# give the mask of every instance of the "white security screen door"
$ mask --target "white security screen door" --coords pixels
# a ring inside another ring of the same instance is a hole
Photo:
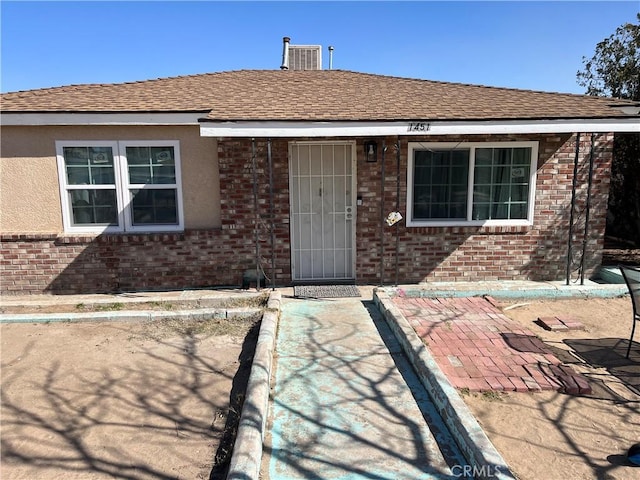
[[[355,142],[291,142],[290,147],[290,190],[292,277],[294,281],[309,280],[317,281],[344,280],[354,279],[355,263],[355,204],[353,195],[355,190]]]

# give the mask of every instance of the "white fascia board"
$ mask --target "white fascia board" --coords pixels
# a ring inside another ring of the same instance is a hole
[[[98,113],[24,113],[2,112],[0,116],[0,124],[8,126],[40,126],[63,125],[199,125],[199,120],[207,113]]]
[[[617,119],[536,120],[472,121],[431,122],[427,121],[377,122],[306,122],[302,121],[280,122],[203,122],[200,127],[201,136],[212,137],[347,137],[396,135],[411,136],[466,134],[503,134],[601,132],[640,132],[640,117]]]

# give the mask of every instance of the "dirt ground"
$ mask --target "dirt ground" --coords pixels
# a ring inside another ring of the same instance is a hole
[[[141,323],[68,323],[6,324],[0,326],[1,346],[2,411],[1,415],[2,479],[62,478],[193,479],[219,478],[219,465],[228,454],[229,437],[244,387],[241,383],[249,370],[257,334],[257,319],[213,320],[203,322],[166,320]]]
[[[241,371],[248,373],[258,327],[254,319],[245,321],[178,322],[168,320],[143,323],[73,323],[7,324],[0,326],[1,346],[2,409],[0,423],[3,479],[64,478],[193,479],[224,478],[218,467],[228,453],[229,435],[243,388]],[[640,441],[640,330],[629,360],[624,358],[631,325],[631,305],[629,297],[614,299],[515,301],[510,305],[528,303],[504,312],[539,335],[560,358],[590,378],[594,393],[585,397],[554,393],[513,393],[497,395],[467,395],[463,397],[500,453],[521,480],[546,479],[640,479],[640,468],[627,465],[623,455],[631,444]],[[572,315],[586,325],[585,331],[547,332],[534,323],[539,316]]]
[[[534,301],[522,300],[511,304],[528,303],[505,311],[508,316],[526,326],[542,338],[560,359],[588,377],[593,389],[592,395],[574,396],[555,392],[462,395],[487,434],[519,479],[525,480],[544,479],[596,479],[600,480],[619,479],[630,480],[640,478],[640,468],[628,464],[624,455],[629,447],[640,440],[640,332],[637,332],[630,359],[625,358],[631,328],[632,308],[629,296],[615,299],[583,299]],[[581,321],[586,327],[585,331],[549,332],[534,323],[539,316],[571,315]]]

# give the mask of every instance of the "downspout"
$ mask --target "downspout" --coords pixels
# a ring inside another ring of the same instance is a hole
[[[385,159],[386,145],[384,139],[382,144],[381,167],[381,195],[380,212],[381,216],[380,221],[380,286],[384,286],[384,255],[385,251],[384,244],[384,234],[385,212]]]
[[[397,185],[396,198],[396,212],[399,212],[400,200],[400,181],[401,177],[400,166],[400,141],[398,137],[396,148],[396,155],[397,177],[396,181]],[[395,265],[395,286],[398,286],[399,272],[399,222],[397,222],[395,226],[396,240]]]
[[[595,133],[591,133],[591,141],[589,159],[589,169],[587,195],[585,221],[581,263],[581,275],[580,279],[581,285],[584,285],[584,265],[588,240],[590,214],[591,196],[591,192],[593,180],[594,158]]]
[[[569,233],[567,253],[566,278],[566,286],[570,285],[571,267],[573,251],[572,247],[574,214],[576,198],[578,164],[580,149],[580,131],[576,135],[576,143],[573,174],[571,203],[569,225]]]
[[[256,275],[256,289],[260,292],[260,255],[259,232],[259,219],[258,202],[257,179],[256,154],[256,147],[255,138],[252,138],[252,163],[253,185],[254,215],[254,231],[256,263],[255,269]]]
[[[269,171],[269,206],[270,226],[271,248],[271,288],[275,290],[276,279],[275,276],[275,253],[274,210],[273,187],[273,173],[272,150],[272,142],[270,137],[267,142],[268,165]]]

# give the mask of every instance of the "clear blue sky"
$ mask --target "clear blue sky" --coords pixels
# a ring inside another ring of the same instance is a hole
[[[382,1],[332,2],[290,1],[286,2],[212,1],[178,2],[161,1],[115,2],[37,2],[3,0],[1,4],[1,92],[83,83],[112,83],[182,75],[244,69],[278,69],[281,63],[282,36],[290,36],[293,44],[323,45],[323,63],[328,67],[328,45],[335,46],[333,68],[397,76],[518,88],[579,93],[585,92],[576,82],[576,71],[582,68],[582,56],[591,57],[597,43],[610,35],[622,24],[636,21],[640,1],[495,2],[429,1],[387,2]]]

